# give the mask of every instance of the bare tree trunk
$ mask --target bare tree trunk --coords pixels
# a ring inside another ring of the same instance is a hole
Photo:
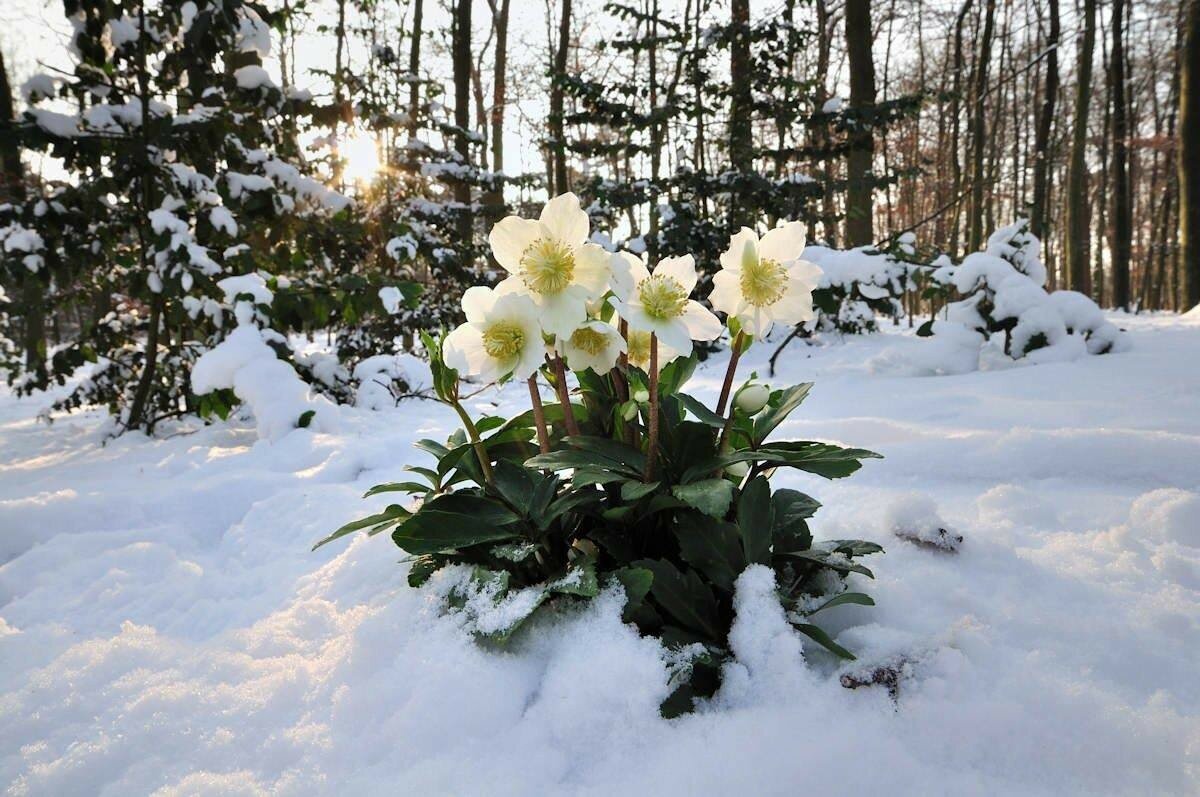
[[[1065,256],[1070,288],[1085,293],[1090,293],[1090,280],[1088,256],[1089,227],[1087,213],[1087,167],[1086,163],[1087,127],[1091,93],[1092,64],[1096,34],[1096,0],[1083,0],[1084,12],[1084,27],[1078,51],[1077,85],[1069,171],[1067,179]]]
[[[729,125],[729,153],[731,166],[741,178],[753,169],[752,108],[752,98],[750,48],[750,19],[749,0],[731,0],[731,23],[730,66],[731,94]],[[732,207],[732,220],[735,225],[748,223],[753,209],[744,206],[745,203],[735,202]]]
[[[856,120],[850,136],[850,145],[847,160],[846,243],[851,247],[873,244],[873,177],[872,170],[874,151],[873,113],[875,100],[875,74],[872,50],[873,35],[869,0],[847,0],[845,8],[845,28],[847,55],[850,74],[850,107],[855,112]]]
[[[453,78],[455,91],[455,129],[454,142],[455,150],[463,166],[471,165],[470,148],[470,114],[472,63],[471,43],[472,27],[472,0],[457,0],[454,12],[452,39]],[[456,225],[460,246],[469,247],[473,237],[473,216],[471,206],[471,187],[469,181],[456,177],[453,188],[457,217]]]
[[[507,81],[507,39],[510,9],[510,0],[500,0],[498,8],[494,0],[490,0],[495,24],[496,39],[493,78],[493,91],[492,106],[490,115],[491,129],[492,170],[498,174],[504,171],[504,146],[503,142]],[[503,192],[501,188],[487,195],[484,201],[498,207],[503,205]]]
[[[1183,289],[1184,309],[1190,309],[1200,303],[1200,0],[1187,0],[1186,31],[1181,61],[1179,107],[1179,151],[1178,164],[1180,191],[1180,239],[1183,262]]]
[[[408,78],[410,82],[409,95],[409,109],[408,132],[410,141],[416,134],[420,115],[420,88],[418,74],[420,63],[420,49],[423,32],[422,28],[423,18],[423,0],[413,0],[414,14],[411,46],[409,55]]]
[[[1128,146],[1129,133],[1126,77],[1125,34],[1124,14],[1126,9],[1125,0],[1114,0],[1112,11],[1112,40],[1111,63],[1112,104],[1111,117],[1112,155],[1111,186],[1112,196],[1111,225],[1112,229],[1111,246],[1113,281],[1113,305],[1119,308],[1131,309],[1130,270],[1132,238],[1132,211],[1129,179]]]
[[[26,273],[22,268],[21,291],[21,312],[23,319],[22,345],[26,370],[40,382],[45,376],[46,333],[45,302],[43,284],[38,274]],[[0,202],[23,203],[26,193],[25,177],[17,136],[7,132],[0,136]],[[0,51],[0,129],[16,123],[16,116],[11,87],[3,55]]]
[[[833,29],[830,23],[830,11],[827,0],[815,0],[818,27],[817,32],[817,107],[822,110],[830,97],[827,80],[833,36]],[[826,157],[823,164],[824,175],[821,208],[822,230],[826,243],[832,247],[836,246],[837,236],[837,222],[833,188],[834,174],[834,159]],[[823,124],[819,129],[817,135],[818,146],[827,146],[829,142],[828,126]]]
[[[562,4],[558,35],[558,41],[554,56],[554,66],[551,87],[549,123],[554,164],[554,194],[561,194],[570,190],[566,156],[564,124],[564,88],[570,40],[570,28],[572,0],[561,0]]]
[[[982,246],[983,241],[984,199],[984,141],[986,133],[985,114],[985,104],[987,89],[988,66],[991,56],[992,37],[994,32],[995,0],[987,0],[984,8],[983,27],[975,73],[972,114],[970,119],[972,164],[971,183],[971,210],[968,225],[969,229],[967,246],[969,251],[978,251]]]
[[[1046,72],[1042,103],[1040,108],[1035,136],[1034,154],[1035,158],[1033,196],[1030,218],[1030,232],[1041,240],[1047,236],[1047,205],[1050,175],[1051,149],[1051,134],[1056,108],[1059,84],[1058,63],[1057,53],[1061,38],[1061,32],[1058,0],[1049,0],[1049,35],[1046,42],[1048,53],[1046,60]]]
[[[963,41],[966,16],[971,7],[973,0],[965,0],[956,18],[954,42],[953,83],[950,115],[952,127],[951,140],[952,178],[954,208],[949,249],[952,257],[956,257],[959,249],[961,196],[963,179],[961,162],[960,121],[962,98],[963,72],[965,68],[964,45]]]

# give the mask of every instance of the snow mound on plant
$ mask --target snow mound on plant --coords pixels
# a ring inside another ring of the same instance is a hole
[[[337,408],[326,398],[312,394],[309,386],[301,379],[291,365],[279,359],[275,351],[266,342],[261,331],[252,325],[244,324],[235,329],[226,339],[202,355],[196,363],[191,376],[193,389],[199,396],[221,389],[230,389],[248,405],[256,420],[259,438],[276,441],[302,424],[315,431],[335,431],[337,427]]]

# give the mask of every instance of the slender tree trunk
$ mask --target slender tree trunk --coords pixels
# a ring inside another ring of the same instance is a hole
[[[1200,305],[1200,0],[1187,0],[1184,43],[1181,60],[1179,106],[1179,150],[1178,163],[1180,194],[1180,239],[1183,262],[1183,288],[1184,310]]]
[[[45,378],[46,328],[44,288],[40,275],[26,272],[22,268],[21,296],[23,323],[22,345],[26,370],[40,382]],[[26,193],[25,177],[17,136],[5,132],[0,138],[0,202],[23,203]],[[0,52],[0,130],[16,123],[16,114],[7,70],[2,51]]]
[[[1111,220],[1111,246],[1113,281],[1113,305],[1119,308],[1131,309],[1130,270],[1132,238],[1132,212],[1129,173],[1128,142],[1129,136],[1127,87],[1126,82],[1125,27],[1125,0],[1114,0],[1112,11],[1112,32],[1111,70],[1112,96],[1111,123],[1112,147],[1111,182],[1112,199]]]
[[[454,112],[455,124],[454,147],[462,165],[467,166],[471,165],[470,144],[470,117],[472,62],[471,42],[472,26],[472,0],[457,0],[454,11],[452,44],[453,77],[455,92],[455,105]],[[473,216],[471,208],[471,186],[467,180],[455,178],[453,189],[457,218],[456,226],[460,247],[469,247],[473,238]]]
[[[969,230],[967,247],[969,251],[978,251],[983,245],[984,199],[985,178],[984,173],[984,150],[986,131],[985,114],[988,72],[994,28],[995,0],[987,0],[984,9],[983,24],[978,59],[976,65],[972,101],[972,114],[969,122],[971,141],[971,210],[968,225]]]
[[[1070,288],[1079,292],[1090,293],[1088,246],[1089,240],[1089,226],[1087,214],[1087,187],[1088,179],[1086,159],[1088,118],[1091,94],[1092,64],[1096,34],[1096,0],[1083,0],[1083,30],[1078,50],[1077,83],[1069,169],[1066,192],[1066,217],[1065,256]]]
[[[961,157],[961,126],[960,122],[963,87],[963,73],[965,69],[964,42],[964,30],[966,17],[974,0],[964,0],[955,21],[952,96],[950,110],[952,128],[950,153],[952,170],[952,194],[954,205],[950,235],[949,250],[952,257],[957,257],[959,248],[961,226],[960,222],[962,185],[963,181]]]
[[[872,50],[873,35],[869,0],[847,0],[845,8],[845,28],[847,55],[850,74],[850,106],[855,116],[847,160],[846,242],[851,248],[873,244],[873,185],[875,74]]]
[[[492,8],[495,22],[496,39],[493,78],[493,96],[490,116],[491,126],[491,138],[492,170],[498,174],[502,173],[504,168],[504,145],[503,140],[506,103],[507,73],[507,40],[510,9],[510,0],[500,0],[498,8],[493,0]],[[486,201],[497,207],[503,206],[503,189],[499,188],[489,194]]]
[[[830,11],[827,0],[815,0],[818,27],[817,32],[817,107],[823,109],[831,95],[828,86],[828,75],[834,30],[830,22]],[[822,229],[825,241],[830,247],[834,247],[838,238],[837,221],[834,192],[834,158],[826,157],[823,165],[824,177],[822,189],[821,211]],[[817,131],[817,143],[820,148],[829,145],[829,124],[822,124]]]
[[[1047,205],[1051,172],[1050,166],[1053,156],[1051,149],[1051,135],[1056,109],[1059,84],[1058,61],[1058,49],[1061,39],[1061,32],[1058,0],[1049,0],[1049,34],[1045,44],[1047,49],[1045,82],[1035,135],[1034,155],[1035,159],[1034,172],[1033,200],[1030,215],[1030,232],[1040,239],[1045,239],[1047,231]]]
[[[729,152],[731,166],[741,179],[753,170],[752,103],[752,68],[750,52],[750,17],[749,0],[731,0],[730,33],[730,70],[731,90],[729,127]],[[745,206],[744,202],[734,202],[732,209],[732,222],[736,225],[749,223],[754,209]]]
[[[567,68],[571,18],[572,0],[561,0],[562,4],[558,33],[558,40],[554,56],[554,64],[551,87],[549,122],[554,164],[554,194],[561,194],[570,190],[566,153],[564,123],[564,86]]]
[[[410,140],[416,135],[420,116],[420,86],[418,76],[420,64],[420,49],[423,32],[422,28],[423,18],[423,0],[413,0],[414,15],[413,26],[408,68],[409,92],[409,106],[408,135]]]

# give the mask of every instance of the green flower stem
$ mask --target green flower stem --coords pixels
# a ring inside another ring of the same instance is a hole
[[[729,399],[735,374],[744,344],[745,336],[744,332],[739,331],[732,344],[732,350],[720,396],[715,411],[717,415],[722,415]],[[730,417],[732,418],[732,411]]]
[[[648,429],[647,460],[644,475],[644,482],[648,483],[653,481],[659,445],[659,392],[658,343],[656,334],[651,332],[650,343]]]
[[[569,435],[578,436],[580,431],[571,406],[566,377],[566,370],[561,356],[556,353],[552,362],[555,373],[556,390],[563,413],[564,424]]]
[[[528,385],[540,451],[542,454],[550,452],[550,446],[543,405],[541,399],[537,381],[537,375],[536,371],[528,378]]]
[[[476,427],[456,396],[451,405],[455,410],[463,423],[464,427],[473,446],[487,485],[491,486],[494,481],[493,470],[486,447],[481,440]]]

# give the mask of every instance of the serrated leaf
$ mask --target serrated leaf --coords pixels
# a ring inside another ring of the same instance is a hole
[[[653,492],[659,488],[660,482],[657,481],[649,483],[629,480],[622,483],[621,488],[621,500],[627,502],[634,502]]]
[[[714,518],[724,518],[732,502],[734,486],[731,482],[722,478],[706,479],[686,484],[677,485],[672,488],[672,495],[680,501]]]

